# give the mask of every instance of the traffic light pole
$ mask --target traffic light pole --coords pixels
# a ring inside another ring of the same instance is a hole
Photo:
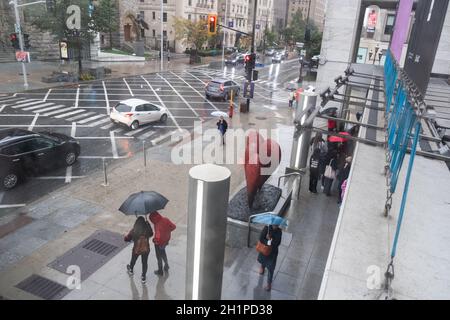
[[[14,6],[15,17],[16,21],[16,31],[18,34],[20,50],[23,52],[24,50],[24,44],[22,30],[20,20],[20,16],[19,14],[17,0],[13,0],[12,2]],[[22,69],[24,81],[24,86],[26,90],[28,88],[28,84],[26,68],[24,60],[20,63],[22,64]]]
[[[252,35],[251,54],[253,55],[255,52],[255,38],[256,24],[257,4],[257,0],[254,0],[253,17]],[[252,81],[253,67],[254,69],[253,63],[252,65],[248,70],[247,76],[247,80],[250,82]],[[250,110],[250,100],[251,99],[247,98],[247,112],[251,111]]]

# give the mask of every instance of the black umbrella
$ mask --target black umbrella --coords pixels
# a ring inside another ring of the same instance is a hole
[[[143,215],[159,210],[163,209],[169,200],[160,194],[154,191],[140,191],[142,192],[135,193],[129,196],[127,200],[126,199],[118,210],[122,212],[127,215],[133,215],[131,214],[139,215]]]

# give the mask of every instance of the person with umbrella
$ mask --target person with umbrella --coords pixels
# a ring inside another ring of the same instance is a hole
[[[222,144],[225,144],[225,137],[224,137],[228,127],[228,123],[225,120],[223,116],[220,116],[219,121],[216,123],[217,127],[220,132],[222,136]]]
[[[171,232],[176,229],[176,225],[167,218],[162,216],[156,211],[149,214],[149,220],[153,223],[155,231],[155,235],[153,239],[158,266],[158,270],[153,271],[157,275],[163,275],[163,260],[164,262],[164,271],[168,272],[169,268],[168,260],[165,249],[171,237]]]
[[[132,230],[125,236],[125,241],[133,241],[134,243],[130,265],[127,265],[127,270],[131,276],[133,273],[133,268],[139,256],[141,256],[142,262],[142,275],[141,279],[144,284],[146,281],[146,277],[148,257],[150,250],[149,240],[153,235],[153,231],[148,221],[147,221],[141,216],[137,218],[137,219]],[[157,192],[153,191],[147,192],[142,191],[131,195],[123,203],[119,209],[122,212],[127,215],[145,215],[148,213],[163,209],[168,202],[166,198]]]
[[[127,265],[127,270],[130,275],[134,275],[133,269],[136,262],[139,256],[141,256],[142,266],[142,274],[141,279],[142,283],[146,283],[146,276],[148,265],[148,258],[150,251],[149,238],[153,237],[153,231],[149,223],[141,216],[137,218],[137,219],[132,230],[125,236],[124,240],[127,242],[133,241],[134,245],[133,246],[131,259],[130,264]]]
[[[266,255],[261,252],[258,254],[257,261],[261,264],[259,272],[260,276],[264,274],[266,267],[268,271],[267,285],[263,288],[267,291],[271,290],[274,272],[276,265],[278,253],[278,248],[281,243],[282,235],[281,225],[285,225],[287,224],[286,220],[274,214],[270,213],[266,213],[255,217],[252,222],[262,223],[266,224],[262,231],[260,235],[259,242],[266,246],[270,246],[270,251],[268,255]]]

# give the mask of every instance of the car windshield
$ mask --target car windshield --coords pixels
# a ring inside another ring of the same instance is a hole
[[[120,103],[114,108],[119,112],[130,112],[132,109],[132,107],[128,105],[121,103]]]

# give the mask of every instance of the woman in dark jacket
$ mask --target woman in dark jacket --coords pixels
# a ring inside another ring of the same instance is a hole
[[[146,276],[148,265],[148,258],[150,251],[149,238],[153,237],[153,231],[148,221],[147,221],[141,216],[137,218],[137,219],[132,230],[125,236],[124,241],[128,242],[133,241],[134,245],[133,245],[131,261],[127,266],[127,270],[130,275],[133,275],[133,269],[136,262],[139,256],[141,256],[142,264],[142,274],[141,279],[142,283],[146,283]]]
[[[278,226],[275,225],[265,226],[261,232],[259,241],[266,245],[271,246],[271,251],[269,255],[265,256],[261,253],[259,253],[257,260],[261,265],[259,274],[263,275],[266,267],[268,270],[268,278],[267,285],[264,290],[270,291],[274,272],[276,265],[278,253],[278,248],[281,242],[282,235],[282,231]]]
[[[319,148],[315,149],[310,159],[310,176],[309,191],[313,193],[317,193],[317,184],[319,177],[320,157],[321,152]]]

